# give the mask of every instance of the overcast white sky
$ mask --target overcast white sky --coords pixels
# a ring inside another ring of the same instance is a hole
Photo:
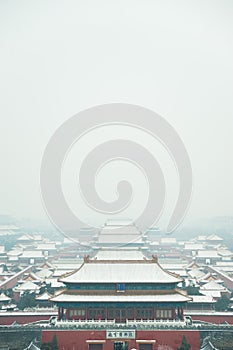
[[[220,215],[232,215],[233,201],[233,164],[232,160],[233,138],[233,4],[231,0],[212,0],[108,1],[62,1],[0,0],[0,113],[1,117],[0,140],[1,144],[0,155],[1,160],[0,183],[0,212],[20,216],[45,218],[40,196],[39,175],[41,158],[45,147],[53,132],[67,119],[81,110],[99,104],[111,102],[124,102],[138,104],[152,109],[168,120],[182,137],[191,158],[194,177],[194,194],[187,219]],[[176,174],[160,147],[151,141],[151,146],[161,159],[168,186],[167,216],[171,211],[177,189]],[[140,192],[144,187],[140,185],[134,171],[127,169],[136,185],[136,201],[127,215],[132,216],[140,210]],[[110,185],[101,176],[98,183],[107,186],[107,194],[100,189],[106,197],[111,193]],[[68,199],[71,191],[69,176],[64,179]],[[127,133],[142,142],[150,142],[145,136],[141,137],[132,133]],[[77,172],[76,165],[70,163],[68,173]],[[90,140],[86,140],[82,149],[86,149]],[[117,174],[115,164],[110,172]],[[91,140],[99,141],[97,133]],[[83,213],[88,221],[89,211]]]

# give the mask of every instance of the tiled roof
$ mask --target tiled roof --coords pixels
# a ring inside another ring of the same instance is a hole
[[[76,271],[65,276],[62,276],[59,280],[65,283],[178,283],[182,281],[182,278],[178,277],[174,274],[168,272],[162,269],[162,268],[157,262],[152,260],[142,261],[109,261],[92,261],[86,262]]]
[[[23,284],[16,287],[15,290],[16,291],[27,291],[27,290],[31,291],[35,291],[40,289],[40,287],[39,287],[34,283],[30,281],[28,281],[24,283]]]
[[[211,295],[188,295],[193,299],[189,302],[192,303],[212,303],[216,302]]]
[[[119,302],[175,302],[185,302],[190,300],[190,298],[184,295],[178,293],[174,294],[169,294],[139,295],[131,295],[120,293],[113,295],[101,295],[73,294],[69,294],[64,292],[50,299],[54,302]]]
[[[200,289],[203,290],[217,290],[222,291],[226,290],[226,288],[220,284],[214,281],[211,281],[203,285]]]
[[[139,260],[145,260],[146,258],[143,253],[139,250],[135,249],[131,250],[132,249],[104,249],[103,250],[99,250],[97,254],[93,257],[93,260]]]
[[[3,293],[1,293],[0,296],[0,302],[6,302],[11,300],[11,298],[10,298]]]
[[[45,292],[37,297],[36,296],[36,300],[43,301],[47,301],[53,296],[51,294],[46,291]]]

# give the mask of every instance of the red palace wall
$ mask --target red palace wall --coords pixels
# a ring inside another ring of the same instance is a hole
[[[129,350],[133,348],[139,349],[139,344],[148,343],[151,341],[152,346],[152,350],[176,350],[181,344],[183,335],[185,335],[187,340],[191,345],[190,350],[200,350],[200,336],[199,331],[195,330],[191,331],[181,330],[173,330],[175,331],[167,330],[157,330],[155,331],[136,331],[136,339],[125,339],[128,343],[128,348]],[[106,331],[84,330],[42,330],[42,343],[50,342],[52,339],[54,334],[56,333],[59,347],[59,350],[89,350],[89,344],[93,344],[96,341],[103,345],[102,350],[114,350],[114,341],[124,341],[121,339],[106,339]]]
[[[26,314],[16,315],[8,316],[0,313],[0,325],[10,325],[15,322],[16,322],[19,324],[25,324],[38,321],[49,320],[53,315],[50,314],[46,315],[28,315],[25,313]]]

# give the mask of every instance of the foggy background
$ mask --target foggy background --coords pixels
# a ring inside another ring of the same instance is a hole
[[[65,120],[82,110],[98,104],[117,102],[137,104],[152,109],[166,119],[178,132],[188,151],[192,164],[194,180],[193,198],[184,224],[199,219],[220,216],[232,216],[233,200],[233,164],[232,160],[233,138],[233,100],[232,96],[233,80],[233,4],[231,0],[159,1],[18,1],[0,0],[0,113],[1,117],[0,136],[1,147],[0,152],[1,163],[0,180],[0,213],[43,221],[47,219],[41,200],[39,178],[41,158],[47,143],[54,132]],[[173,163],[162,146],[151,138],[134,130],[119,127],[113,130],[95,131],[75,145],[65,163],[62,180],[65,195],[72,208],[87,222],[95,223],[104,220],[86,208],[79,197],[77,182],[78,167],[85,152],[111,137],[125,136],[142,144],[154,154],[163,169],[167,187],[167,199],[165,211],[160,224],[167,221],[173,210],[178,191],[178,179]],[[103,170],[97,180],[97,187],[100,194],[105,200],[114,200],[116,182],[124,177],[132,183],[135,193],[134,201],[128,211],[119,216],[134,218],[140,213],[146,200],[147,187],[144,177],[129,164],[114,164]]]

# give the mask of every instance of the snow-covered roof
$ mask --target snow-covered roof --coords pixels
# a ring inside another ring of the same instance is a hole
[[[193,269],[201,267],[194,261],[193,261],[191,262],[187,265],[184,267],[187,269],[192,269],[193,267]]]
[[[222,241],[223,239],[217,235],[216,234],[212,234],[212,235],[206,237],[206,240],[209,241]]]
[[[34,283],[30,281],[28,281],[20,285],[15,288],[15,291],[25,291],[29,290],[30,291],[36,291],[40,289],[40,287]]]
[[[218,254],[222,256],[229,257],[227,256],[232,256],[233,254],[230,250],[226,249],[218,249]]]
[[[49,251],[50,250],[54,250],[58,249],[56,247],[56,243],[48,242],[50,243],[37,243],[37,245],[36,249],[39,250]]]
[[[191,269],[193,270],[188,271],[189,276],[191,276],[193,278],[199,279],[205,276],[205,273],[199,269],[197,268],[195,269]]]
[[[185,243],[184,249],[187,250],[204,250],[204,245],[200,243]]]
[[[162,244],[176,244],[177,242],[175,237],[161,237],[160,242]]]
[[[40,271],[36,272],[36,273],[35,275],[41,279],[44,279],[49,277],[54,273],[50,270],[45,268],[46,269],[41,269]]]
[[[176,276],[162,269],[162,268],[157,262],[152,260],[142,261],[138,261],[122,262],[124,261],[117,262],[113,260],[111,261],[94,261],[89,260],[89,262],[85,262],[78,270],[66,276],[62,276],[59,280],[65,283],[178,283],[182,281],[182,278]]]
[[[109,235],[116,234],[123,235],[127,234],[134,235],[141,235],[141,233],[139,229],[131,222],[125,222],[125,224],[122,222],[118,221],[114,222],[113,221],[109,221],[101,228],[100,233],[100,235]]]
[[[135,249],[102,249],[104,250],[99,250],[96,255],[91,259],[95,260],[145,260],[146,258],[143,253],[139,250]]]
[[[21,249],[13,249],[11,250],[6,254],[10,257],[16,257],[22,254],[23,250]]]
[[[63,293],[50,299],[55,302],[119,302],[175,302],[185,302],[190,300],[190,298],[184,295],[178,293],[174,294],[170,294],[140,295],[130,295],[122,294],[118,293],[117,295],[99,295],[73,294]]]
[[[192,303],[212,303],[216,302],[211,295],[188,295],[193,299],[189,302]]]
[[[156,247],[160,245],[159,241],[152,241],[151,243],[150,241],[150,246],[156,246]]]
[[[0,245],[0,254],[4,254],[5,252],[5,246],[4,245]]]
[[[218,290],[223,291],[227,289],[222,285],[214,281],[211,281],[205,284],[201,287],[200,286],[200,290]]]
[[[118,220],[120,221],[107,221],[107,222],[101,229],[99,233],[98,240],[99,244],[104,243],[102,244],[109,243],[120,243],[125,244],[131,242],[135,242],[137,239],[137,243],[142,243],[142,234],[138,228],[132,222],[127,220],[126,221],[122,221]]]
[[[59,262],[55,262],[54,264],[54,268],[55,266],[56,270],[68,270],[73,271],[77,269],[82,265],[83,261],[79,260],[81,261],[73,262],[75,263]]]
[[[33,237],[27,234],[25,234],[16,239],[19,241],[32,241],[33,239]]]
[[[133,242],[133,243],[142,244],[143,242],[142,237],[138,235],[137,237],[135,234],[131,234],[126,232],[124,234],[120,235],[118,232],[110,234],[101,234],[98,239],[98,243],[101,244],[107,244],[111,243],[112,244],[116,243],[123,244],[127,244]]]
[[[46,291],[44,293],[36,297],[36,300],[43,301],[48,301],[52,296],[52,294],[51,294]]]
[[[11,298],[10,298],[3,293],[1,293],[0,296],[0,302],[7,302],[11,300]]]
[[[207,236],[203,235],[198,235],[200,236],[197,236],[196,240],[201,241],[205,241]]]
[[[38,250],[39,251],[34,250],[30,251],[32,250],[25,250],[20,257],[21,258],[39,258],[44,257],[43,252]]]
[[[200,293],[207,296],[212,296],[212,297],[217,299],[221,297],[221,291],[217,290],[201,290],[200,288]]]
[[[203,251],[198,251],[197,256],[197,257],[202,258],[220,258],[219,253],[218,255],[218,251],[214,250],[201,250]]]
[[[0,225],[0,230],[18,230],[18,227],[17,226],[8,224],[9,225]]]

